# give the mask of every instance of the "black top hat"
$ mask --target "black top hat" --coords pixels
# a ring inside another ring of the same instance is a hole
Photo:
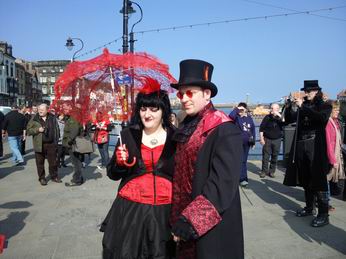
[[[303,91],[315,90],[319,90],[323,89],[319,87],[318,80],[305,80],[304,83],[304,87],[300,89]]]
[[[215,84],[211,82],[211,80],[213,69],[213,65],[207,62],[200,60],[188,59],[190,60],[184,60],[180,62],[180,75],[178,83],[174,84],[171,84],[171,87],[178,89],[182,86],[198,86],[202,88],[211,90],[211,97],[213,97],[217,94],[218,90]]]

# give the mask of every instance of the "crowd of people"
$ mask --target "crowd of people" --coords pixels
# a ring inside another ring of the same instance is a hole
[[[2,132],[0,144],[1,158],[3,155],[3,139],[7,137],[8,142],[12,155],[11,161],[14,166],[24,165],[25,145],[27,136],[32,136],[35,159],[39,183],[43,186],[46,186],[49,180],[56,183],[61,183],[58,168],[66,167],[65,156],[69,155],[74,169],[73,178],[71,183],[65,183],[66,186],[78,186],[83,184],[84,180],[82,172],[85,165],[85,156],[91,153],[76,151],[75,149],[76,139],[80,136],[88,136],[90,143],[97,145],[101,158],[101,162],[98,166],[98,170],[104,170],[109,160],[108,146],[109,142],[109,132],[112,130],[110,121],[107,113],[97,113],[94,120],[89,122],[87,125],[83,125],[70,115],[72,107],[68,105],[60,112],[56,115],[54,110],[51,110],[47,104],[44,103],[28,107],[13,105],[11,111],[4,116],[0,111],[0,123]],[[48,169],[50,177],[46,178],[45,165],[45,160],[48,160]]]
[[[239,187],[248,187],[247,163],[249,150],[256,145],[256,128],[246,103],[242,102],[228,115],[215,109],[211,100],[218,92],[218,87],[211,81],[214,65],[201,60],[183,60],[180,64],[180,80],[170,86],[176,89],[185,118],[179,121],[179,116],[172,112],[167,92],[161,89],[160,82],[147,76],[142,79],[142,86],[136,98],[136,105],[129,125],[121,131],[113,156],[109,159],[109,134],[112,125],[107,113],[98,111],[93,121],[83,125],[70,114],[72,107],[67,104],[59,114],[53,114],[45,103],[31,109],[13,106],[12,111],[5,116],[0,115],[3,137],[7,136],[14,166],[24,164],[25,144],[26,136],[32,136],[39,183],[43,186],[47,185],[44,163],[48,159],[50,180],[61,184],[58,168],[66,167],[65,155],[70,155],[74,170],[71,182],[65,183],[66,187],[79,186],[84,183],[83,170],[86,155],[92,152],[85,141],[94,142],[101,156],[100,171],[106,168],[109,179],[120,182],[117,195],[100,228],[103,233],[103,258],[244,258],[244,242]],[[317,214],[310,224],[314,227],[321,227],[329,223],[329,212],[335,209],[329,203],[335,185],[345,177],[342,149],[342,137],[339,120],[339,103],[324,100],[322,90],[317,80],[306,80],[302,89],[305,95],[293,96],[287,100],[281,112],[279,104],[273,103],[269,114],[264,117],[259,128],[259,141],[262,146],[262,167],[258,177],[275,177],[284,126],[294,123],[295,129],[283,185],[304,187],[306,206],[296,212],[296,217],[305,217]]]

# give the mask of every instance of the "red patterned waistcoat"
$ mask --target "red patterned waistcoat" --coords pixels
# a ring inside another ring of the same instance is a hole
[[[195,130],[190,137],[187,142],[177,144],[177,148],[175,158],[175,170],[173,180],[173,195],[171,217],[171,224],[174,225],[181,215],[185,217],[193,227],[199,237],[204,234],[210,229],[221,221],[221,218],[218,212],[211,202],[206,199],[202,194],[193,199],[191,194],[192,192],[192,183],[194,175],[199,172],[195,172],[195,165],[197,158],[198,152],[210,133],[220,124],[226,122],[231,121],[227,115],[222,112],[215,110],[206,110],[204,113]],[[195,241],[180,242],[178,246],[178,254],[177,258],[187,258],[192,259],[196,257],[195,245]]]

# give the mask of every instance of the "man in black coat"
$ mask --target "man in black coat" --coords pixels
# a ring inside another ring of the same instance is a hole
[[[20,165],[24,163],[24,159],[20,152],[21,148],[21,143],[22,139],[25,139],[26,135],[26,125],[25,118],[23,114],[19,113],[17,105],[13,105],[11,110],[5,117],[3,124],[2,132],[4,136],[8,135],[8,143],[12,152],[12,162],[16,165]]]
[[[272,178],[274,178],[279,153],[280,149],[283,130],[284,123],[282,120],[281,115],[279,111],[280,107],[277,103],[271,104],[271,109],[270,114],[266,115],[263,119],[260,125],[259,131],[260,135],[260,144],[263,145],[262,154],[262,170],[259,177],[264,178],[267,174]],[[269,162],[269,158],[271,157],[269,169],[268,166]]]
[[[178,83],[170,85],[178,90],[177,97],[181,100],[182,108],[187,115],[179,128],[173,136],[173,140],[178,141],[175,159],[175,169],[173,179],[173,201],[170,221],[174,240],[179,243],[177,253],[177,258],[202,259],[216,258],[221,259],[244,258],[244,252],[242,219],[239,189],[238,185],[242,159],[242,139],[240,130],[227,115],[222,112],[215,110],[210,99],[217,94],[217,88],[211,81],[213,66],[205,61],[197,60],[185,60],[180,63],[180,78]]]
[[[300,89],[305,92],[305,96],[304,100],[300,98],[294,98],[293,102],[286,104],[285,115],[285,123],[297,122],[294,141],[292,145],[284,181],[284,184],[290,186],[303,186],[305,193],[305,197],[306,207],[297,211],[296,216],[303,217],[313,215],[314,207],[314,197],[317,197],[318,209],[318,214],[310,224],[314,227],[320,227],[329,223],[328,206],[328,188],[327,175],[329,171],[329,163],[327,155],[326,138],[325,128],[332,110],[332,106],[323,101],[323,96],[317,80],[308,80],[304,82],[304,88]]]

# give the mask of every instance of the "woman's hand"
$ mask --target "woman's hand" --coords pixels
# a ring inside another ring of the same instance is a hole
[[[119,145],[116,151],[116,158],[117,164],[122,166],[126,164],[124,163],[128,160],[129,156],[128,150],[126,149],[126,145],[124,144],[120,146]]]

